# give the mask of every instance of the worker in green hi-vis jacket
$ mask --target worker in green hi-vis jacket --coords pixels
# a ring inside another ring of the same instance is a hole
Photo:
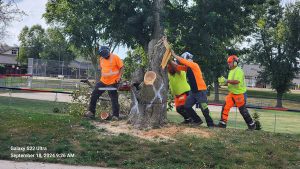
[[[177,112],[184,118],[184,122],[183,120],[182,124],[187,124],[192,122],[192,120],[188,115],[184,107],[186,99],[190,90],[190,87],[187,81],[186,76],[186,72],[184,71],[178,71],[173,65],[169,63],[167,67],[168,69],[169,86],[171,94],[174,96],[175,107]]]

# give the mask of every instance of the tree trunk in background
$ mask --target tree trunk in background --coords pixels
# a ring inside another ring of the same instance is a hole
[[[219,98],[219,87],[218,82],[216,79],[214,82],[214,94],[215,94],[214,98],[214,102],[219,102],[220,101]]]
[[[166,122],[167,99],[168,91],[168,83],[167,72],[161,68],[161,63],[165,50],[163,43],[157,43],[163,34],[163,30],[160,24],[160,12],[163,7],[163,0],[155,0],[154,3],[154,16],[155,22],[153,34],[153,39],[149,42],[148,47],[148,51],[149,64],[148,71],[154,71],[156,74],[156,79],[153,85],[146,85],[143,83],[143,79],[145,72],[139,69],[134,72],[132,76],[132,97],[131,95],[132,102],[131,109],[128,122],[136,128],[142,129],[153,128],[157,128],[163,126]]]
[[[98,60],[99,62],[98,57],[96,54],[91,56],[91,60],[94,70],[95,73],[94,78],[97,83],[100,79],[100,73],[98,65]]]
[[[282,101],[283,93],[277,92],[277,100],[276,107],[277,107],[281,108],[282,106]]]

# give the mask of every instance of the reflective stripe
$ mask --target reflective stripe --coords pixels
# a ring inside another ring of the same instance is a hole
[[[111,72],[113,71],[111,69],[109,73],[104,73],[102,72],[101,74],[103,77],[110,76],[114,75],[119,74],[119,71],[115,72]]]
[[[108,91],[117,90],[117,88],[109,87],[101,87],[97,89],[100,90],[107,90]]]
[[[101,76],[105,77],[119,74],[120,73],[119,69],[118,71],[112,71],[113,60],[114,56],[115,55],[111,54],[109,59],[110,63],[110,68],[109,72],[105,73],[102,71],[101,72]],[[100,65],[102,69],[101,62],[100,64]]]

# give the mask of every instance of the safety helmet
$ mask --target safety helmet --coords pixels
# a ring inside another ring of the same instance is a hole
[[[233,63],[231,62],[235,63],[232,65],[236,66],[237,66],[237,65],[239,61],[238,57],[235,55],[230,55],[227,60],[227,63]]]
[[[101,46],[98,53],[100,56],[106,59],[109,57],[110,53],[110,48],[107,46]]]
[[[188,52],[184,52],[181,56],[183,58],[187,60],[192,61],[193,59],[193,55],[192,54]]]

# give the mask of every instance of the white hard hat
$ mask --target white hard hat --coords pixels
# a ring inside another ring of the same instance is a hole
[[[192,61],[193,59],[193,55],[192,54],[188,52],[184,52],[181,56],[183,58],[187,60],[188,60]]]

